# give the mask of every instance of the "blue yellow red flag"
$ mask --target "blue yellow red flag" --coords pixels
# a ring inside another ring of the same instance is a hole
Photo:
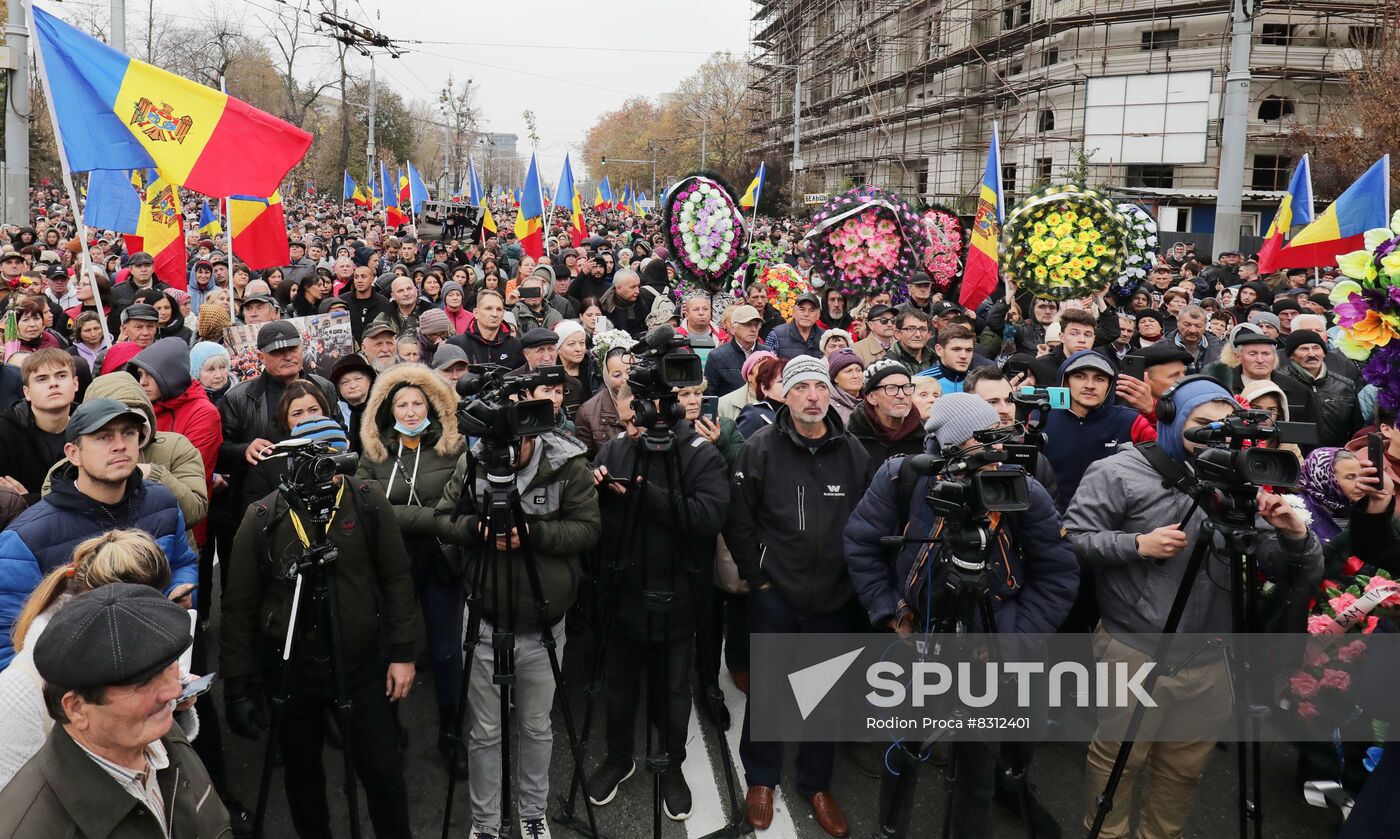
[[[1317,267],[1336,265],[1338,256],[1365,248],[1365,231],[1388,227],[1390,222],[1390,162],[1387,154],[1363,174],[1307,226],[1292,237],[1271,262],[1273,269]]]
[[[535,157],[533,153],[524,184],[520,191],[520,204],[515,223],[515,232],[524,253],[536,259],[542,258],[544,252],[542,227],[543,223],[542,189]]]
[[[221,235],[223,231],[218,215],[214,213],[207,198],[202,203],[198,229],[201,234],[210,237]]]
[[[959,298],[960,304],[965,308],[974,309],[984,301],[995,288],[998,277],[998,246],[1005,213],[999,142],[999,126],[993,121],[991,142],[983,176]]]
[[[739,202],[739,206],[746,209],[756,207],[761,198],[766,172],[766,163],[761,161],[755,177],[750,183]]]
[[[158,171],[147,170],[143,179],[142,202],[136,233],[126,237],[128,252],[145,251],[153,256],[155,276],[178,290],[187,288],[186,253],[184,238],[184,218],[177,185],[169,181]]]
[[[267,198],[240,195],[230,196],[228,203],[229,221],[234,254],[252,270],[288,265],[290,260],[286,221],[279,191]]]

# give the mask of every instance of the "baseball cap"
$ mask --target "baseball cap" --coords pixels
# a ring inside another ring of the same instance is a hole
[[[1062,375],[1067,376],[1072,373],[1080,370],[1091,369],[1099,371],[1112,378],[1117,376],[1117,371],[1109,360],[1104,355],[1094,350],[1090,349],[1076,352],[1065,361],[1062,370]]]
[[[398,334],[397,328],[382,314],[377,316],[368,324],[366,324],[362,332],[362,339],[381,334],[387,332],[394,335]]]
[[[250,304],[257,303],[264,303],[271,306],[276,306],[275,299],[269,295],[261,294],[255,294],[247,297],[240,303],[240,310]]]
[[[893,307],[883,304],[878,304],[870,308],[866,316],[867,321],[876,319],[885,315],[897,312]]]
[[[820,309],[821,305],[820,298],[815,294],[810,292],[806,292],[799,295],[796,299],[794,306],[799,305],[805,302],[810,303]]]
[[[440,371],[459,364],[466,365],[470,363],[466,353],[458,346],[451,344],[443,344],[436,349],[433,356],[432,369]]]
[[[733,324],[740,324],[749,323],[755,321],[762,321],[762,317],[758,310],[752,306],[748,305],[741,305],[734,307],[730,315],[730,322]]]
[[[301,334],[292,324],[284,320],[280,320],[265,324],[257,335],[257,349],[265,353],[287,348],[300,346],[302,342]]]
[[[129,407],[121,401],[109,398],[93,398],[85,401],[72,413],[65,431],[65,442],[74,442],[78,437],[96,432],[118,418],[130,417],[143,427],[149,421],[145,414]]]
[[[908,281],[907,285],[922,285],[927,284],[931,285],[933,282],[929,275],[923,272],[915,272]]]

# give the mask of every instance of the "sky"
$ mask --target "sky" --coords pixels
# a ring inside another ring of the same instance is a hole
[[[636,96],[655,98],[695,71],[710,53],[727,50],[741,56],[747,52],[751,0],[709,0],[701,5],[668,0],[511,0],[485,3],[478,0],[338,0],[340,12],[398,41],[406,52],[401,59],[377,58],[376,74],[406,98],[435,103],[450,71],[457,83],[472,79],[483,130],[519,134],[522,154],[531,152],[523,111],[530,108],[537,117],[540,167],[547,183],[556,182],[566,153],[571,154],[576,176],[582,179],[580,146],[594,119]],[[219,6],[239,14],[251,35],[263,34],[275,8],[318,7],[330,0],[219,0]],[[195,22],[190,10],[213,0],[153,0],[157,16],[170,15],[182,26]],[[309,50],[303,74],[334,63],[332,49]],[[129,27],[144,25],[146,0],[127,0]],[[73,0],[58,7],[105,5],[101,0]],[[357,56],[353,64],[362,72],[368,71],[368,60]],[[323,35],[312,43],[331,43]]]

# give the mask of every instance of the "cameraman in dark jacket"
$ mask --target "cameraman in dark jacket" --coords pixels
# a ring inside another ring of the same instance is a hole
[[[781,387],[785,403],[773,423],[755,432],[746,443],[734,470],[728,522],[723,534],[740,573],[750,586],[748,620],[751,633],[824,633],[849,631],[855,622],[853,590],[842,551],[842,529],[868,483],[871,472],[869,457],[859,442],[847,434],[838,416],[829,409],[831,383],[826,362],[802,354],[785,363]],[[758,831],[771,826],[774,792],[782,770],[783,744],[753,741],[750,729],[751,709],[746,710],[740,750],[749,786],[746,801],[747,819]],[[830,792],[834,754],[832,743],[804,742],[798,750],[797,791],[812,803],[817,821],[832,836],[846,835],[846,819]]]
[[[337,698],[323,628],[308,589],[302,589],[303,604],[291,661],[282,661],[296,578],[295,563],[309,542],[303,536],[314,523],[301,521],[277,492],[249,507],[234,539],[228,581],[221,603],[220,667],[230,728],[238,735],[257,740],[266,725],[249,681],[261,669],[265,688],[276,691],[284,666],[294,667],[279,733],[285,785],[294,827],[300,838],[330,839],[332,834],[322,758],[326,711]],[[374,482],[336,475],[337,501],[326,537],[339,553],[328,573],[334,574],[342,659],[351,707],[350,718],[342,721],[341,735],[353,742],[358,779],[364,788],[369,818],[378,837],[408,837],[411,833],[408,802],[391,703],[406,697],[415,677],[416,605],[408,558],[392,507]],[[293,436],[327,443],[339,451],[348,451],[348,438],[335,422],[324,417],[306,420],[293,428]],[[390,664],[384,665],[380,644],[381,625],[388,637]]]
[[[916,608],[936,582],[941,544],[906,543],[892,561],[880,538],[903,533],[926,539],[942,532],[943,520],[925,501],[932,476],[922,476],[914,483],[908,505],[907,527],[899,520],[905,502],[899,498],[899,474],[905,458],[892,458],[876,475],[845,529],[846,557],[855,588],[873,626],[886,627],[902,635],[926,631],[940,615],[917,614]],[[991,516],[994,545],[986,566],[996,628],[978,627],[980,631],[1007,633],[1054,633],[1068,613],[1078,588],[1078,562],[1061,533],[1060,517],[1048,492],[1035,479],[1027,476],[1030,507],[1024,511]],[[989,830],[991,804],[996,788],[996,750],[983,743],[956,743],[959,778],[954,794],[953,813],[955,835],[979,835]],[[995,408],[971,393],[953,393],[940,398],[933,404],[926,426],[929,453],[935,454],[982,448],[972,435],[1002,424]],[[891,750],[889,759],[900,763],[898,774],[916,769],[915,761],[903,749]],[[908,828],[909,801],[898,816],[901,831]],[[1049,816],[1035,803],[1033,819],[1038,822]],[[1020,805],[1013,793],[1007,800],[1017,809]]]

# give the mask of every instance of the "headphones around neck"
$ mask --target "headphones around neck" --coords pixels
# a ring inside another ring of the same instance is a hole
[[[1156,402],[1155,413],[1159,423],[1170,425],[1175,420],[1177,413],[1177,408],[1174,402],[1174,397],[1179,388],[1190,382],[1199,381],[1207,381],[1219,385],[1219,381],[1210,375],[1200,374],[1194,374],[1183,378],[1168,388]]]

